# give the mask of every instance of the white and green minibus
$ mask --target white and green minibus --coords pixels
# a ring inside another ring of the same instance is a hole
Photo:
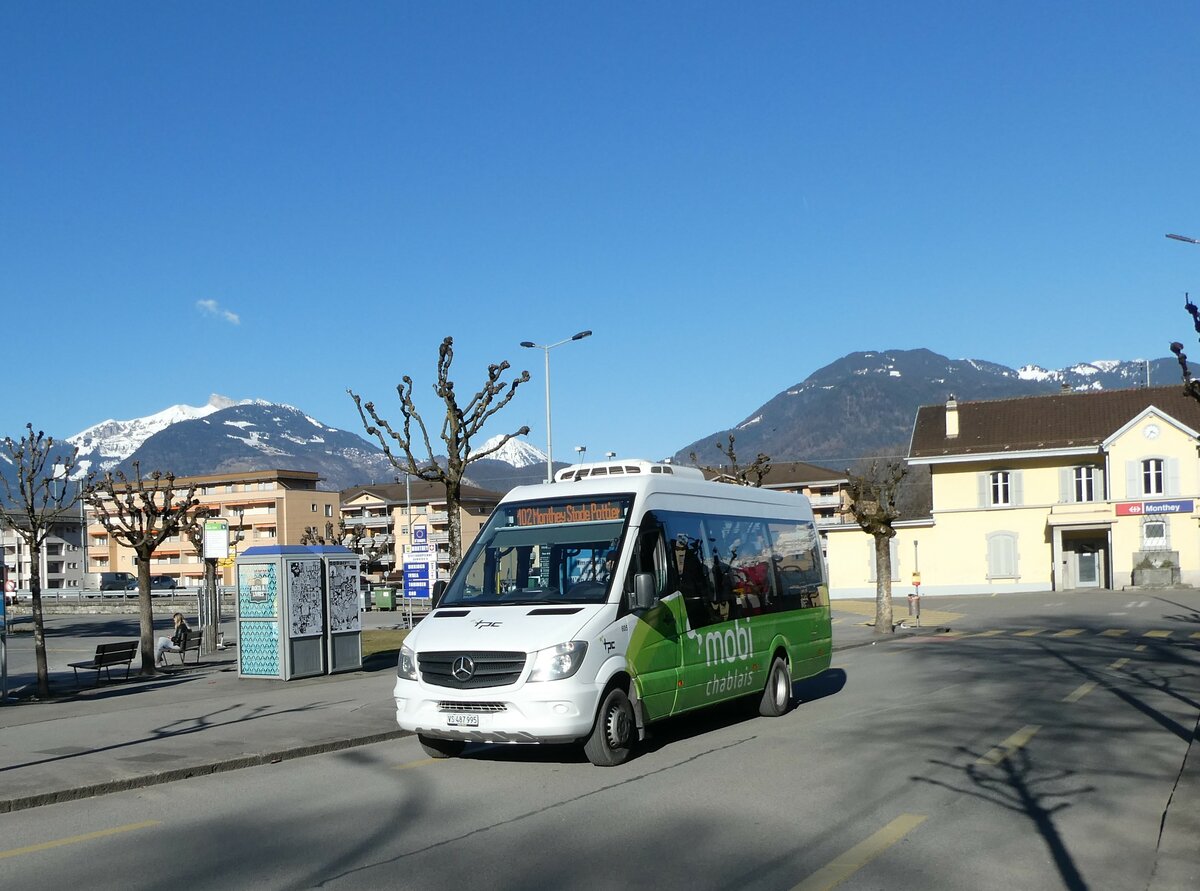
[[[698,469],[639,461],[614,461],[565,467],[552,483],[514,488],[498,505],[430,612],[408,636],[400,653],[394,692],[399,726],[414,733],[433,757],[455,756],[469,743],[581,742],[590,761],[598,765],[621,764],[652,722],[737,697],[756,696],[760,715],[780,716],[792,705],[793,681],[821,673],[831,665],[831,627],[826,574],[811,508],[805,496],[706,481]]]

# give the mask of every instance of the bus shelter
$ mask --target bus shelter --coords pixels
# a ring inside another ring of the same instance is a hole
[[[360,595],[359,591],[361,567],[359,554],[341,546],[314,546],[307,549],[321,558],[325,614],[327,621],[324,638],[327,673],[357,670],[362,668]]]

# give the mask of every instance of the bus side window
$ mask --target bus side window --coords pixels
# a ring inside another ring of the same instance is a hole
[[[820,591],[823,580],[815,528],[810,523],[790,523],[773,520],[769,525],[772,541],[776,574],[785,609],[808,608],[823,605]]]

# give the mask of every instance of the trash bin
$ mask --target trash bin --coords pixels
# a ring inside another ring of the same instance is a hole
[[[393,589],[384,587],[378,587],[373,589],[373,599],[374,607],[378,610],[395,610],[395,597]]]

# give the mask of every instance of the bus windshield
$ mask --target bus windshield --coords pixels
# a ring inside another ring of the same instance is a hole
[[[438,606],[462,605],[595,603],[606,601],[619,547],[628,522],[633,499],[631,495],[604,495],[593,498],[577,498],[506,504],[499,507],[477,537]]]

